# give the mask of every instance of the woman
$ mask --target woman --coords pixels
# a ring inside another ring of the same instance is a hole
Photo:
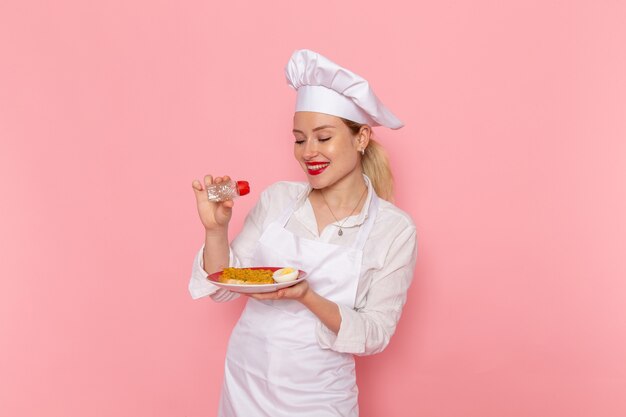
[[[260,200],[248,215],[242,230],[229,247],[227,228],[234,202],[212,203],[208,201],[205,186],[230,178],[205,176],[204,186],[196,179],[193,183],[199,214],[206,231],[205,244],[196,257],[189,287],[194,299],[208,295],[216,301],[227,301],[239,295],[216,287],[206,280],[207,275],[227,267],[290,266],[308,272],[308,279],[278,292],[251,295],[229,341],[219,415],[249,417],[272,416],[359,416],[353,355],[368,355],[382,351],[387,345],[399,319],[412,277],[416,252],[416,231],[410,217],[388,201],[392,195],[391,173],[381,147],[372,140],[372,126],[402,127],[402,123],[380,102],[364,79],[310,50],[299,50],[293,54],[286,68],[287,81],[298,92],[293,124],[295,158],[307,175],[308,183],[280,182],[271,186],[261,194]]]

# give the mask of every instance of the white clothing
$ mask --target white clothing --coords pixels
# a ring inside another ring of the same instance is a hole
[[[338,303],[342,321],[337,335],[318,321],[315,330],[315,336],[320,347],[338,352],[367,355],[383,351],[394,332],[406,299],[406,294],[412,279],[417,247],[415,226],[408,215],[387,201],[381,200],[373,228],[364,246],[362,266],[353,307]],[[266,266],[271,265],[253,265],[252,259],[259,240],[265,228],[295,201],[295,211],[285,225],[285,229],[302,238],[344,246],[353,245],[360,229],[368,215],[368,207],[374,191],[369,179],[364,175],[369,190],[364,209],[358,214],[329,225],[319,235],[313,209],[308,199],[311,188],[308,183],[290,182],[277,182],[262,193],[259,201],[247,216],[241,232],[231,243],[230,265],[237,267]],[[195,257],[189,284],[189,291],[194,299],[209,295],[214,301],[228,301],[239,295],[211,284],[206,278],[207,274],[203,269],[203,247]],[[338,225],[342,223],[343,235],[338,237]]]
[[[320,348],[315,333],[318,318],[302,304],[294,300],[261,300],[250,299],[231,335],[225,363],[224,381],[218,416],[223,417],[245,416],[266,417],[358,417],[358,393],[353,355]],[[252,263],[256,265],[288,265],[307,272],[307,280],[311,289],[321,296],[341,305],[353,307],[362,265],[363,248],[372,229],[378,212],[379,198],[373,193],[367,218],[359,230],[359,235],[351,245],[340,245],[299,237],[283,227],[294,214],[296,200],[276,219],[265,228],[254,251]]]
[[[288,85],[297,90],[296,106],[295,111],[308,111],[329,114],[372,126],[385,126],[395,130],[404,126],[403,122],[396,117],[382,102],[376,95],[368,81],[350,70],[339,65],[319,53],[305,49],[301,49],[294,52],[285,68],[285,74]]]

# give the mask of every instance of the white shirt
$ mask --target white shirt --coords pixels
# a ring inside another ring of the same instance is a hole
[[[373,228],[364,248],[362,268],[357,290],[354,308],[338,304],[342,321],[337,335],[319,321],[316,331],[317,340],[321,348],[360,355],[368,355],[383,351],[394,332],[406,299],[406,295],[412,279],[416,258],[417,245],[415,224],[407,214],[389,202],[380,199],[379,211]],[[315,215],[308,198],[311,188],[308,183],[290,182],[277,182],[262,192],[260,199],[247,216],[240,234],[230,244],[230,267],[252,267],[250,261],[257,243],[265,227],[279,216],[291,202],[297,200],[296,210],[285,226],[287,230],[300,237],[340,245],[350,245],[356,238],[358,230],[368,215],[367,210],[373,191],[369,178],[364,177],[368,186],[368,194],[363,210],[358,214],[328,225],[319,236]],[[209,295],[214,301],[222,302],[237,298],[239,294],[218,287],[210,283],[203,268],[203,246],[197,254],[193,264],[189,288],[192,298],[196,299]],[[337,232],[341,223],[343,231],[342,237]]]

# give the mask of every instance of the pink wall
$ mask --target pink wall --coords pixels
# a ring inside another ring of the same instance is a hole
[[[378,94],[408,125],[398,132],[378,130],[395,166],[399,205],[413,215],[419,230],[419,263],[402,322],[387,352],[358,360],[362,416],[489,417],[569,416],[622,417],[626,414],[626,51],[626,8],[623,2],[488,1],[386,2],[275,2],[271,10],[264,2],[156,1],[0,1],[0,394],[0,416],[97,416],[206,417],[215,415],[227,338],[243,304],[216,305],[209,300],[191,301],[186,289],[192,258],[203,238],[190,183],[209,171],[251,180],[254,192],[237,203],[233,233],[265,185],[280,179],[304,179],[291,157],[290,123],[295,95],[284,82],[283,67],[293,49],[313,48],[372,80]]]

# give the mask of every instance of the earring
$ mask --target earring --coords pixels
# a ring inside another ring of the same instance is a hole
[[[362,148],[360,150],[361,155],[364,155],[365,154],[365,150],[366,149]]]

